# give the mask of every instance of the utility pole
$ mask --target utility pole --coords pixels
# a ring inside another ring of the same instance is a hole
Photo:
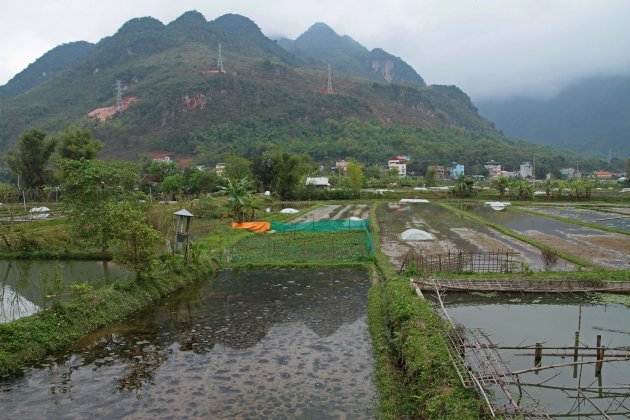
[[[115,90],[116,96],[116,112],[118,112],[122,111],[122,85],[121,80],[116,80],[116,86]]]
[[[535,153],[533,156],[532,171],[532,173],[533,177],[532,182],[535,188],[536,179],[535,164]]]
[[[332,82],[331,73],[331,66],[332,65],[328,64],[328,72],[327,89],[326,93],[329,94],[333,94]]]
[[[612,159],[612,152],[610,148],[608,151],[608,164],[610,164]]]
[[[218,58],[217,65],[218,68],[221,73],[224,73],[224,70],[222,56],[221,44],[219,44],[219,54]]]

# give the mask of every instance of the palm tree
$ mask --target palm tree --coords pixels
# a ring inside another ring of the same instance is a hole
[[[493,187],[497,189],[501,198],[503,198],[507,189],[509,181],[507,177],[503,176],[497,176],[492,182]]]
[[[471,178],[464,175],[460,175],[457,180],[455,185],[451,191],[455,195],[460,198],[470,197],[474,195],[474,182]]]
[[[233,179],[227,179],[227,185],[219,187],[221,193],[228,196],[228,206],[232,215],[233,219],[236,223],[241,223],[244,221],[246,214],[246,209],[251,199],[253,191],[252,189],[253,181],[247,178],[231,180]]]

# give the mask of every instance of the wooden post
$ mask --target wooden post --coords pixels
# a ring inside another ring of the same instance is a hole
[[[536,344],[535,353],[535,367],[539,367],[541,366],[542,356],[542,344],[537,342]],[[537,371],[536,374],[538,373]]]
[[[576,330],[575,335],[574,348],[574,352],[573,361],[576,362],[578,361],[578,354],[579,340],[580,332]],[[573,378],[577,378],[578,369],[577,365],[574,365],[573,374]]]
[[[597,335],[596,339],[597,347],[596,353],[597,355],[597,362],[595,366],[595,376],[598,377],[601,375],[601,370],[603,365],[602,360],[603,362],[603,351],[601,345],[601,335]]]

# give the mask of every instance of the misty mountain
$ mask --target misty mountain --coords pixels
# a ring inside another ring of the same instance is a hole
[[[52,78],[56,75],[64,71],[70,66],[84,57],[94,49],[94,44],[83,41],[79,41],[60,45],[49,51],[25,69],[16,75],[8,82],[4,85],[0,87],[0,98],[8,99],[16,96]]]
[[[166,25],[150,17],[133,19],[124,24],[116,33],[101,40],[86,54],[46,81],[2,102],[0,121],[0,156],[15,143],[21,134],[30,128],[44,129],[52,136],[70,124],[88,130],[105,143],[104,158],[137,159],[151,151],[162,151],[181,158],[205,163],[218,162],[227,152],[250,157],[275,149],[308,154],[320,162],[352,157],[367,163],[383,162],[389,156],[400,153],[415,156],[417,170],[426,170],[427,163],[459,161],[480,166],[488,158],[517,162],[531,155],[532,146],[502,137],[477,111],[467,95],[455,86],[425,86],[420,77],[402,76],[404,67],[383,50],[368,51],[347,37],[340,37],[321,24],[293,42],[303,47],[312,46],[310,57],[296,55],[265,36],[254,22],[243,16],[228,14],[209,22],[199,12],[188,12]],[[327,69],[314,60],[323,54],[319,41],[325,37],[341,44],[326,51],[333,51],[339,63],[347,63],[346,73],[333,73],[334,94],[326,94]],[[563,159],[563,152],[548,150],[548,160]],[[116,109],[115,85],[121,87],[120,111]],[[373,61],[394,63],[379,67]],[[220,45],[223,68],[218,67]],[[31,66],[40,66],[47,54]],[[373,63],[359,68],[358,63],[368,64],[371,56]]]
[[[411,83],[420,86],[426,85],[421,76],[409,65],[398,57],[392,55],[379,48],[370,51],[366,48],[348,36],[340,36],[334,30],[324,23],[316,23],[295,40],[283,39],[279,40],[278,44],[311,65],[325,66],[330,63],[333,72],[365,77],[375,80],[399,83]]]
[[[630,156],[630,76],[601,76],[587,79],[572,85],[561,91],[556,97],[549,99],[514,98],[501,101],[479,101],[477,105],[482,115],[494,122],[497,128],[503,131],[506,135],[591,154],[600,158],[607,158],[610,149],[612,157],[624,158]]]

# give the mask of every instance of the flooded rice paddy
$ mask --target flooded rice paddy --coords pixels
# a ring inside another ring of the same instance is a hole
[[[539,251],[534,247],[495,231],[473,220],[466,218],[435,203],[419,203],[409,204],[397,202],[378,207],[377,215],[381,228],[382,241],[381,249],[395,267],[400,267],[403,260],[408,251],[412,250],[432,254],[461,251],[468,252],[482,252],[500,249],[512,249],[520,254],[515,260],[534,270],[542,270],[544,266]],[[428,241],[406,241],[401,238],[400,234],[404,231],[413,228],[424,230],[434,235],[436,239]],[[569,270],[575,267],[571,264],[560,260],[553,269],[558,270]]]
[[[495,211],[487,207],[476,205],[467,207],[468,210],[491,221],[523,234],[536,241],[579,257],[604,267],[615,269],[630,269],[630,235],[605,232],[541,216],[514,211],[509,208],[504,211]]]
[[[604,227],[615,229],[626,232],[630,232],[630,214],[623,214],[606,212],[590,209],[561,206],[542,206],[540,207],[529,207],[529,209],[542,213],[553,215],[576,220]]]
[[[128,272],[111,263],[99,261],[61,261],[39,260],[0,260],[0,323],[5,323],[29,315],[47,307],[54,298],[58,297],[62,300],[66,300],[74,296],[73,285],[87,284],[95,289],[114,279],[125,278],[129,276]]]
[[[27,370],[23,377],[0,381],[0,403],[6,416],[12,418],[257,418],[371,418],[374,392],[370,343],[366,325],[367,297],[370,282],[367,273],[348,270],[288,270],[222,271],[216,279],[168,298],[159,305],[120,324],[98,331],[67,352],[48,359],[40,366]]]
[[[580,331],[580,342],[582,346],[596,346],[596,335],[602,335],[602,344],[608,348],[630,345],[630,328],[628,323],[630,308],[620,304],[604,304],[585,296],[551,296],[521,295],[477,296],[470,294],[453,294],[445,295],[445,306],[451,317],[468,328],[480,328],[489,334],[494,344],[505,346],[517,346],[532,345],[538,342],[548,347],[572,346],[575,332]],[[577,368],[574,375],[574,367],[563,367],[519,375],[521,384],[532,384],[523,388],[525,397],[529,396],[540,402],[553,417],[602,418],[598,409],[606,411],[611,418],[626,418],[630,413],[630,360],[603,364],[601,377],[594,376],[595,365],[586,364]],[[534,367],[533,350],[512,350],[507,349],[498,351],[513,372]],[[553,356],[547,353],[563,353],[559,351],[544,350],[541,366],[573,362],[572,350],[569,357]],[[576,398],[576,387],[588,388],[587,394],[597,405],[597,409],[583,398]],[[502,392],[497,388],[495,392],[499,403],[505,403]],[[579,361],[593,361],[594,357],[580,356]],[[608,350],[608,358],[612,358],[613,350]],[[518,397],[518,391],[513,389],[514,395]],[[593,351],[582,351],[585,355]]]

